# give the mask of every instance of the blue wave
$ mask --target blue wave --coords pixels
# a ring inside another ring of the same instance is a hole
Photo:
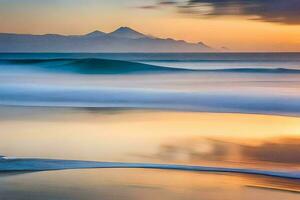
[[[99,59],[31,59],[21,60],[15,59],[17,60],[0,60],[0,64],[8,66],[10,65],[19,66],[23,69],[27,67],[28,69],[35,70],[42,70],[48,72],[61,72],[68,73],[91,74],[117,74],[140,73],[155,73],[174,72],[191,71],[187,69],[172,68],[168,67],[163,67],[146,64],[134,62],[126,61],[113,60]]]
[[[8,60],[0,60],[0,68],[5,70],[5,65],[8,70],[11,65],[15,66],[19,66],[21,70],[28,69],[35,70],[39,71],[40,70],[48,72],[61,72],[68,73],[91,74],[118,74],[141,73],[160,73],[183,72],[220,72],[227,73],[225,72],[236,73],[300,73],[300,69],[280,68],[237,68],[215,69],[190,69],[184,68],[166,67],[147,64],[140,63],[136,62],[115,60],[99,59],[90,59],[84,58],[86,59],[28,59],[20,60],[22,59]]]
[[[30,172],[37,171],[64,170],[69,169],[78,169],[101,168],[140,168],[149,169],[172,170],[188,171],[209,172],[236,173],[243,174],[259,175],[292,179],[300,179],[300,172],[281,171],[261,170],[257,169],[237,168],[217,167],[199,166],[168,164],[139,163],[113,162],[101,162],[91,161],[69,160],[46,159],[14,158],[7,158],[3,157],[5,158],[0,158],[0,172],[5,172],[32,171]]]

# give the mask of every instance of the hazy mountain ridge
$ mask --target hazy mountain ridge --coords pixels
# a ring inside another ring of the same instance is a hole
[[[105,33],[101,31],[96,31],[83,35],[68,35],[50,34],[38,35],[26,34],[4,33],[0,33],[0,52],[199,52],[212,51],[214,50],[201,42],[197,43],[189,43],[182,40],[166,39],[158,38],[146,35],[127,27],[121,27],[110,33]]]

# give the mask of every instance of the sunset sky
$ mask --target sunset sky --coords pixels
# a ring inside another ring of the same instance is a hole
[[[233,51],[300,51],[300,0],[176,0],[126,0],[13,0],[0,0],[0,32],[43,34],[48,33],[71,34],[84,34],[96,30],[100,30],[106,32],[112,31],[120,26],[128,26],[143,33],[163,38],[168,38],[181,39],[192,42],[197,42],[201,41],[212,47],[217,48],[226,47]]]

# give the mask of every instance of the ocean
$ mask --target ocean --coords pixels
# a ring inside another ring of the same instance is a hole
[[[200,196],[206,199],[216,200],[249,199],[296,200],[300,195],[300,53],[118,53],[0,53],[0,138],[0,199],[100,199],[176,199],[196,199]]]
[[[218,54],[0,54],[0,61],[1,82],[0,91],[1,97],[0,104],[4,105],[51,106],[92,107],[111,107],[152,108],[212,112],[229,112],[289,115],[298,116],[300,110],[299,97],[300,55],[295,53],[243,53],[237,54],[223,53]]]

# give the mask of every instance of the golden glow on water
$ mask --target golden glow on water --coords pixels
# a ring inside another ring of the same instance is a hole
[[[300,118],[294,117],[247,114],[233,114],[211,113],[154,111],[146,110],[125,110],[61,109],[42,109],[32,108],[24,109],[2,108],[0,125],[1,131],[1,138],[0,151],[2,155],[16,156],[76,159],[111,161],[150,162],[165,162],[219,165],[220,162],[232,165],[254,164],[256,167],[269,165],[274,167],[285,165],[299,168],[300,160],[298,154],[300,142]]]

